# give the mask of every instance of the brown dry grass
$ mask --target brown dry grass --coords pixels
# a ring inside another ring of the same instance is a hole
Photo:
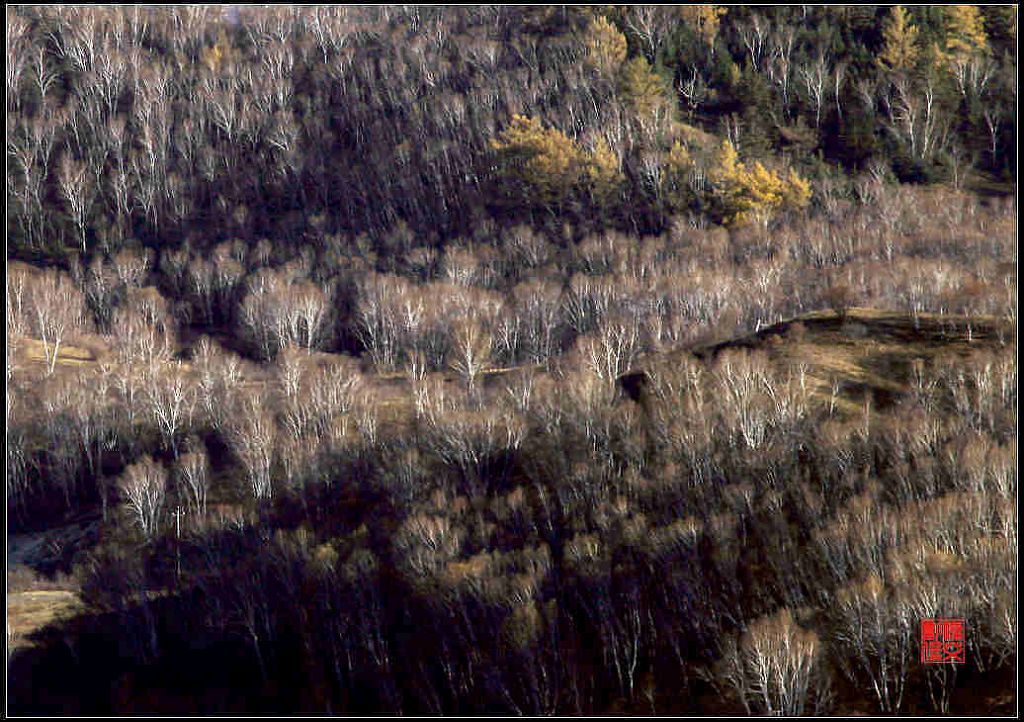
[[[728,341],[669,353],[653,359],[645,359],[636,367],[639,372],[654,360],[665,361],[681,354],[691,354],[706,362],[712,362],[717,355],[729,349],[746,349],[766,352],[769,358],[783,366],[805,363],[813,395],[822,403],[828,402],[835,387],[839,392],[834,402],[839,413],[858,413],[869,396],[875,405],[886,406],[908,391],[915,362],[920,361],[929,367],[943,357],[965,357],[977,351],[988,350],[1015,343],[1016,328],[1007,321],[994,317],[966,317],[949,315],[921,314],[916,321],[907,314],[868,308],[853,308],[842,316],[833,311],[813,312]]]
[[[57,366],[82,366],[97,362],[100,358],[95,349],[84,346],[68,345],[62,345],[58,353]],[[45,363],[45,356],[43,343],[36,339],[23,338],[18,340],[19,351],[25,360],[32,363]]]
[[[67,590],[48,589],[12,592],[7,595],[7,629],[8,655],[18,648],[32,645],[31,634],[53,623],[72,616],[80,607],[79,599],[75,593]]]

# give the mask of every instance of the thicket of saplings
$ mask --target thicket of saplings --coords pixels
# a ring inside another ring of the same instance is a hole
[[[13,268],[8,283],[8,493],[13,523],[33,527],[86,507],[102,509],[102,541],[77,567],[89,613],[75,636],[45,652],[54,670],[70,663],[83,674],[31,692],[44,709],[48,691],[98,678],[129,680],[120,686],[87,684],[81,704],[118,709],[512,712],[828,712],[847,707],[878,711],[949,711],[954,691],[1015,664],[1015,345],[1008,331],[1001,347],[915,366],[909,395],[897,403],[854,396],[855,411],[810,377],[807,366],[780,367],[756,352],[727,351],[711,362],[649,360],[651,381],[643,405],[623,398],[615,380],[645,353],[737,333],[815,308],[870,305],[904,310],[910,324],[927,312],[1012,319],[1015,277],[1010,266],[1013,209],[942,191],[879,186],[870,203],[848,203],[789,221],[772,231],[678,228],[646,240],[605,233],[571,245],[519,227],[484,243],[415,249],[383,269],[329,247],[291,257],[283,249],[226,245],[201,254],[122,252],[71,272]],[[917,662],[917,620],[943,614],[971,619],[967,668],[924,667]],[[72,367],[58,353],[75,343],[94,350],[96,361]],[[220,328],[219,337],[178,338],[199,317]],[[362,357],[336,351],[360,343]]]
[[[994,10],[966,41],[959,25],[940,13],[810,9],[819,24],[796,22],[798,10],[710,12],[697,15],[510,8],[251,11],[229,26],[202,9],[19,9],[8,17],[9,226],[13,252],[48,267],[11,266],[7,286],[7,509],[15,531],[95,517],[99,537],[86,554],[68,555],[86,610],[11,659],[12,708],[40,711],[257,712],[950,712],[979,699],[965,690],[1009,691],[1016,661],[1015,208],[1010,201],[893,183],[889,167],[904,177],[1008,172],[1014,138],[1004,92],[1008,42]],[[876,399],[751,351],[659,364],[657,352],[726,339],[814,309],[870,306],[906,313],[909,330],[927,314],[953,315],[1003,330],[966,356],[924,353],[904,397]],[[917,661],[917,620],[945,614],[969,619],[968,665],[923,667]],[[772,152],[811,148],[845,173],[787,168]],[[615,379],[638,364],[651,370],[640,404],[622,396]],[[916,51],[917,26],[946,59]],[[894,39],[877,64],[882,19]]]

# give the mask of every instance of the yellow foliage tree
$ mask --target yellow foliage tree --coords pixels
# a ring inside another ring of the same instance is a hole
[[[655,73],[645,58],[639,56],[630,60],[623,65],[619,85],[620,92],[627,105],[640,115],[650,115],[665,102],[665,84],[660,76]]]
[[[589,23],[584,40],[585,56],[585,65],[589,68],[593,69],[603,76],[609,77],[613,76],[626,58],[627,50],[627,42],[625,36],[610,22],[604,16],[599,16]]]
[[[693,192],[690,185],[690,176],[694,168],[694,162],[686,145],[677,140],[673,145],[667,157],[665,177],[666,191],[665,196],[669,207],[673,212],[677,212],[688,207],[693,197]]]
[[[497,139],[491,141],[491,145],[496,154],[500,177],[506,186],[506,191],[515,201],[544,206],[550,208],[562,204],[580,178],[584,154],[575,142],[556,128],[545,128],[539,119],[515,114],[509,127],[502,131]]]
[[[768,170],[758,160],[751,169],[744,169],[737,178],[733,189],[734,219],[739,222],[757,221],[766,226],[776,208],[781,207],[784,199],[784,182],[777,174]]]
[[[597,207],[604,207],[613,201],[620,191],[624,180],[624,175],[620,167],[619,158],[604,139],[600,138],[596,141],[593,151],[586,155],[584,171],[584,176],[588,191],[592,201]]]
[[[737,151],[733,145],[728,139],[724,139],[721,144],[714,158],[714,164],[708,175],[714,185],[723,185],[728,183],[730,179],[735,178],[742,168]]]
[[[895,6],[890,13],[889,19],[883,30],[883,47],[877,59],[878,64],[885,69],[896,72],[906,72],[914,68],[920,51],[917,42],[918,28],[910,22],[908,12],[901,6]]]
[[[788,209],[797,209],[806,207],[809,203],[813,195],[810,182],[800,176],[791,168],[784,179],[782,207]]]
[[[977,6],[965,5],[956,5],[944,7],[946,38],[944,50],[952,59],[962,59],[987,53],[989,49],[988,40],[980,10]]]
[[[720,18],[728,12],[726,7],[711,5],[685,5],[680,8],[679,12],[687,26],[691,28],[698,37],[706,43],[709,47],[713,47],[720,25]]]
[[[766,227],[774,215],[781,210],[794,210],[807,206],[811,197],[810,184],[791,169],[785,176],[764,167],[763,163],[757,162],[750,168],[739,161],[737,152],[729,140],[724,140],[717,154],[714,165],[709,174],[714,194],[723,222],[727,225],[742,225],[752,222],[757,222]]]

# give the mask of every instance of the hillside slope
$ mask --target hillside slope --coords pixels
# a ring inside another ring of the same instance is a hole
[[[855,412],[870,398],[876,406],[883,408],[892,404],[912,390],[918,379],[917,369],[952,366],[969,356],[1015,343],[1016,328],[1008,320],[994,317],[921,314],[915,319],[907,314],[867,308],[853,308],[842,314],[832,311],[815,311],[765,328],[757,332],[720,342],[643,358],[635,369],[619,378],[622,389],[634,400],[641,399],[649,369],[678,360],[684,354],[710,364],[725,351],[745,350],[764,353],[774,362],[784,365],[804,365],[815,396],[842,411]]]

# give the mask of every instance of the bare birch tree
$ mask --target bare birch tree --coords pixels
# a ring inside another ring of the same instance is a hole
[[[126,505],[147,540],[152,539],[159,527],[160,516],[166,497],[168,475],[167,468],[147,455],[139,462],[128,467],[119,481],[119,488],[125,500]]]

